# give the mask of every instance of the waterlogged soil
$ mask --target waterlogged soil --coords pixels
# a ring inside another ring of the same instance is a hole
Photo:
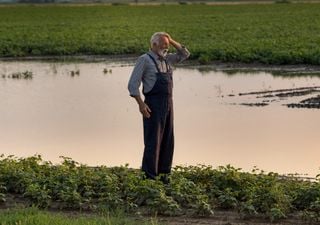
[[[235,94],[231,93],[226,97],[239,97],[235,103],[230,103],[236,105],[240,105],[252,107],[264,107],[276,103],[292,109],[304,108],[313,109],[320,109],[320,86],[310,86],[306,87],[301,87],[286,89],[275,89],[250,92],[243,92]],[[241,72],[244,73],[261,72],[259,71],[269,72],[274,75],[293,77],[302,76],[320,76],[320,66],[314,65],[267,65],[256,63],[249,64],[241,63],[229,63],[215,62],[214,65],[200,66],[199,70],[205,71],[207,70],[222,71],[231,75]],[[255,97],[255,102],[251,99]],[[220,96],[223,98],[226,96]]]
[[[291,103],[284,103],[280,105],[286,106],[290,108],[301,108],[320,109],[320,86],[312,86],[310,87],[303,87],[288,89],[278,89],[274,90],[262,91],[242,93],[238,93],[238,96],[252,96],[261,102],[242,103],[238,103],[241,105],[248,106],[255,106],[260,107],[267,106],[276,102],[279,103],[290,100]],[[303,99],[298,101],[295,97],[303,97]],[[230,94],[229,97],[233,97],[236,95]]]
[[[300,75],[313,73],[317,74],[320,73],[320,65],[300,64],[287,65],[265,64],[260,63],[256,62],[249,63],[235,62],[211,61],[204,64],[196,60],[189,59],[178,65],[180,65],[192,67],[193,66],[198,68],[203,71],[208,70],[224,71],[232,73],[243,72],[249,72],[262,71],[282,74],[283,75],[287,73],[289,75]],[[121,54],[119,55],[72,55],[56,56],[52,55],[36,56],[12,57],[0,57],[0,61],[54,61],[59,62],[63,61],[76,62],[101,62],[106,61],[125,62],[130,63],[135,62],[139,55],[133,54]]]

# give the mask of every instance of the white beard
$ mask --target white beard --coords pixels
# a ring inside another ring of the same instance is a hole
[[[161,57],[165,58],[167,56],[168,50],[169,49],[162,49],[158,51],[158,53]]]

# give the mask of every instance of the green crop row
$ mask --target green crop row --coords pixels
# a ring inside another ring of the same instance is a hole
[[[231,166],[220,167],[215,169],[209,166],[203,166],[175,167],[170,177],[171,182],[165,185],[159,180],[144,179],[143,174],[138,170],[129,168],[125,166],[117,167],[91,167],[77,163],[69,158],[63,157],[63,163],[55,165],[50,162],[42,160],[40,156],[24,158],[6,157],[2,156],[0,162],[0,205],[6,206],[10,204],[10,199],[22,199],[26,205],[31,205],[42,208],[99,211],[123,211],[127,213],[134,213],[152,215],[158,214],[165,215],[184,215],[211,216],[215,210],[237,210],[242,217],[262,216],[268,218],[272,221],[287,217],[291,213],[298,213],[313,221],[320,222],[320,185],[318,181],[303,181],[294,176],[285,178],[275,173],[266,174],[262,171],[257,170],[250,173],[242,171]]]
[[[90,54],[114,55],[125,54],[140,54],[148,50],[150,36],[157,31],[167,31],[176,39],[186,45],[191,52],[191,58],[206,63],[216,60],[232,62],[257,62],[269,64],[320,64],[320,4],[310,4],[304,4],[236,5],[213,6],[205,5],[171,5],[149,6],[107,6],[103,5],[85,6],[59,5],[37,6],[0,6],[0,57]]]

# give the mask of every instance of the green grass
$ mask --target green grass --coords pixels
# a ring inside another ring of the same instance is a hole
[[[186,45],[191,50],[191,58],[206,64],[213,60],[218,60],[232,62],[257,62],[269,64],[320,64],[320,4],[280,4],[260,5],[226,5],[222,6],[188,5],[132,6],[105,6],[101,5],[87,6],[56,5],[40,6],[25,5],[19,6],[13,5],[0,7],[0,56],[4,57],[11,56],[71,55],[78,54],[103,54],[107,55],[128,54],[141,54],[147,50],[150,36],[157,31],[167,31],[176,39]]]
[[[161,225],[154,217],[148,220],[144,219],[131,218],[124,215],[115,215],[111,216],[107,214],[108,215],[83,215],[79,213],[63,213],[51,212],[40,210],[34,207],[29,208],[21,209],[14,209],[0,210],[0,224],[3,225]]]

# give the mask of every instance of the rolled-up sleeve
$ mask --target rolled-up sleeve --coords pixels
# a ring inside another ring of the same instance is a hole
[[[178,48],[176,53],[169,54],[167,58],[168,62],[172,64],[175,64],[183,61],[187,59],[190,55],[190,53],[186,47],[182,46],[179,50]]]
[[[145,68],[145,58],[141,56],[140,56],[137,61],[135,65],[128,83],[128,88],[130,96],[134,97],[135,96],[139,96],[140,94],[139,88],[141,84],[143,75]]]

